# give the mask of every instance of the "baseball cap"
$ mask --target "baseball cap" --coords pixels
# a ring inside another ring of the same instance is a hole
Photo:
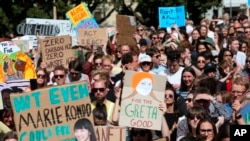
[[[144,55],[139,58],[139,63],[146,62],[151,62],[152,60],[150,56],[148,55]]]
[[[209,63],[207,63],[204,68],[204,73],[207,73],[212,71],[216,71],[217,66],[215,66],[217,65],[211,62]]]

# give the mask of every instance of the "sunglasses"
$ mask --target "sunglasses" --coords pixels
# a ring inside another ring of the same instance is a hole
[[[245,33],[250,33],[250,31],[245,31]]]
[[[250,61],[250,60],[246,60],[246,63],[249,63]]]
[[[39,78],[43,78],[44,79],[46,77],[45,74],[37,74],[38,79]]]
[[[65,75],[54,75],[54,78],[64,78]]]
[[[132,134],[134,136],[144,136],[148,133],[144,130],[139,130],[141,131],[133,131]]]
[[[196,117],[198,119],[202,119],[204,117],[200,115],[192,115],[192,114],[188,116],[187,117],[192,120]]]
[[[209,100],[201,99],[197,100],[194,101],[197,103],[208,104],[209,102]]]
[[[120,53],[122,51],[116,51],[116,53]]]
[[[158,37],[158,39],[163,40],[163,37]]]
[[[173,98],[175,96],[172,94],[165,94],[165,98]]]
[[[92,90],[94,93],[100,91],[100,92],[104,92],[105,88],[93,88]]]
[[[70,72],[71,75],[79,75],[81,73]]]
[[[184,100],[190,103],[193,99],[191,98],[186,98],[188,99],[186,99]]]
[[[155,55],[157,56],[153,56],[158,59],[159,57],[160,59],[160,55]]]
[[[141,65],[144,66],[146,65],[149,66],[151,65],[151,62],[142,62]]]
[[[137,29],[137,31],[143,31],[145,29]]]
[[[198,60],[197,63],[205,63],[205,61],[203,60]]]
[[[102,63],[95,63],[96,66],[100,65],[101,67]]]

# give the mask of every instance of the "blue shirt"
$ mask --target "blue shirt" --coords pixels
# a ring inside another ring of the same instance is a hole
[[[250,124],[250,103],[248,102],[245,106],[240,109],[240,113],[242,116],[246,124]],[[224,105],[224,106],[227,110],[231,116],[232,117],[233,110],[231,104],[232,103],[227,103],[225,104]]]

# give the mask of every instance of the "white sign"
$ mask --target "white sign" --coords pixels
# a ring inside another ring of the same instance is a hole
[[[70,35],[72,38],[72,45],[76,45],[77,43],[77,38],[76,33],[73,26],[69,20],[61,20],[47,19],[31,18],[26,18],[26,24],[45,24],[58,26],[60,30],[59,34],[56,36],[66,35]]]

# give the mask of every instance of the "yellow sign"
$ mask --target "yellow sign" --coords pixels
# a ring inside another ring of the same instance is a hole
[[[69,18],[74,26],[77,26],[81,21],[85,19],[90,18],[92,17],[91,13],[89,11],[88,7],[83,3],[80,4],[74,8],[68,11],[66,14]]]

